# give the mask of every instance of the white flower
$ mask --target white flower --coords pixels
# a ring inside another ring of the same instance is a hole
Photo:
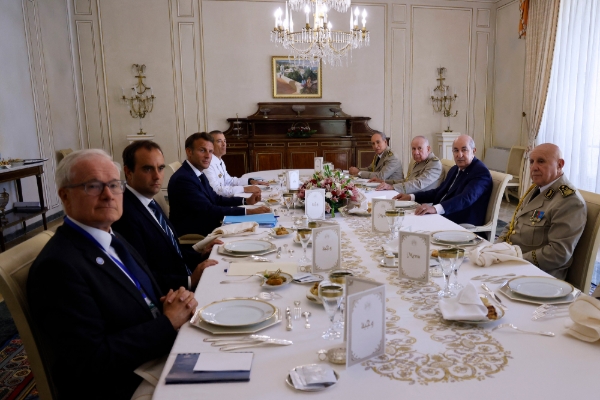
[[[330,199],[332,198],[332,194],[331,192],[327,192],[325,195],[326,198]]]

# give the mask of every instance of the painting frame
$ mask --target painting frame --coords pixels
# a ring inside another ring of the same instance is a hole
[[[286,56],[272,56],[272,82],[273,98],[303,98],[307,99],[314,98],[322,98],[322,60],[312,62],[305,60],[296,59]],[[302,75],[301,70],[296,70],[295,68],[307,67],[311,68],[308,79],[309,89],[306,85],[306,80],[302,79],[302,81],[292,79],[288,76],[286,76],[284,71],[294,68],[294,71],[289,71],[289,73],[297,72]],[[317,83],[311,83],[311,79],[315,74],[317,77]],[[290,82],[294,83],[296,91],[292,91],[294,87],[291,87]]]

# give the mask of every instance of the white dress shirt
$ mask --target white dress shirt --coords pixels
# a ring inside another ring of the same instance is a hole
[[[227,171],[225,162],[214,154],[211,159],[211,164],[204,172],[211,186],[216,193],[222,196],[231,197],[236,194],[244,192],[244,186],[248,185],[247,179],[244,179],[230,176]]]

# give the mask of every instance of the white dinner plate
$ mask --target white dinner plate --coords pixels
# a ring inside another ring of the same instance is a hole
[[[198,309],[190,321],[191,325],[215,335],[246,335],[253,334],[279,323],[282,321],[282,314],[280,310],[277,311],[274,316],[260,323],[252,325],[240,327],[226,327],[214,325],[203,321],[199,316],[199,311]]]
[[[497,315],[497,319],[493,320],[492,320],[488,318],[487,317],[481,320],[456,320],[456,322],[459,322],[469,324],[485,324],[497,322],[499,320],[504,317],[505,313],[504,309],[492,303],[494,302],[490,300],[488,296],[484,294],[480,294],[478,295],[482,298],[487,298],[489,303],[490,304],[494,306]]]
[[[238,327],[256,324],[266,321],[275,314],[276,308],[271,304],[262,300],[244,299],[233,299],[214,302],[200,309],[199,316],[203,321],[214,325],[230,327]]]
[[[413,201],[404,201],[396,200],[395,203],[395,208],[413,208],[417,206],[419,204]]]
[[[524,296],[512,291],[508,286],[507,282],[498,289],[498,292],[510,299],[516,301],[528,303],[533,304],[546,304],[551,305],[568,304],[573,302],[581,295],[581,291],[575,288],[572,292],[567,295],[563,297],[552,299],[536,298],[534,297]]]
[[[441,231],[432,233],[432,238],[440,242],[451,244],[460,244],[474,240],[478,237],[475,233],[467,231]]]
[[[468,241],[463,242],[449,243],[436,240],[432,238],[431,241],[432,244],[445,247],[451,246],[466,247],[479,245],[483,240],[482,238],[478,237],[474,240]]]
[[[268,250],[273,246],[270,242],[258,240],[241,240],[239,241],[231,242],[224,245],[224,249],[229,252],[236,253],[252,253],[263,252]]]
[[[255,185],[262,191],[270,191],[271,189],[271,187],[266,185]]]
[[[540,298],[551,299],[567,296],[569,294],[573,291],[573,286],[566,282],[558,279],[547,277],[539,277],[531,276],[529,277],[525,277],[513,278],[507,282],[508,286],[512,291],[525,296]]]

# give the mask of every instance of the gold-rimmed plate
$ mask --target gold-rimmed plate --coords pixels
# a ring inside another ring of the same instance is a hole
[[[253,334],[275,325],[282,321],[282,314],[278,308],[274,316],[263,322],[254,325],[239,327],[224,327],[207,323],[198,317],[198,309],[190,321],[191,325],[197,328],[215,335],[242,335]]]
[[[223,245],[224,250],[230,253],[234,253],[253,254],[264,252],[270,250],[274,246],[271,242],[260,240],[240,240],[238,241],[230,242]]]
[[[242,327],[261,323],[271,318],[275,314],[276,309],[272,304],[262,300],[246,299],[232,299],[213,302],[201,308],[198,313],[198,317],[207,323],[214,325],[225,327]]]

